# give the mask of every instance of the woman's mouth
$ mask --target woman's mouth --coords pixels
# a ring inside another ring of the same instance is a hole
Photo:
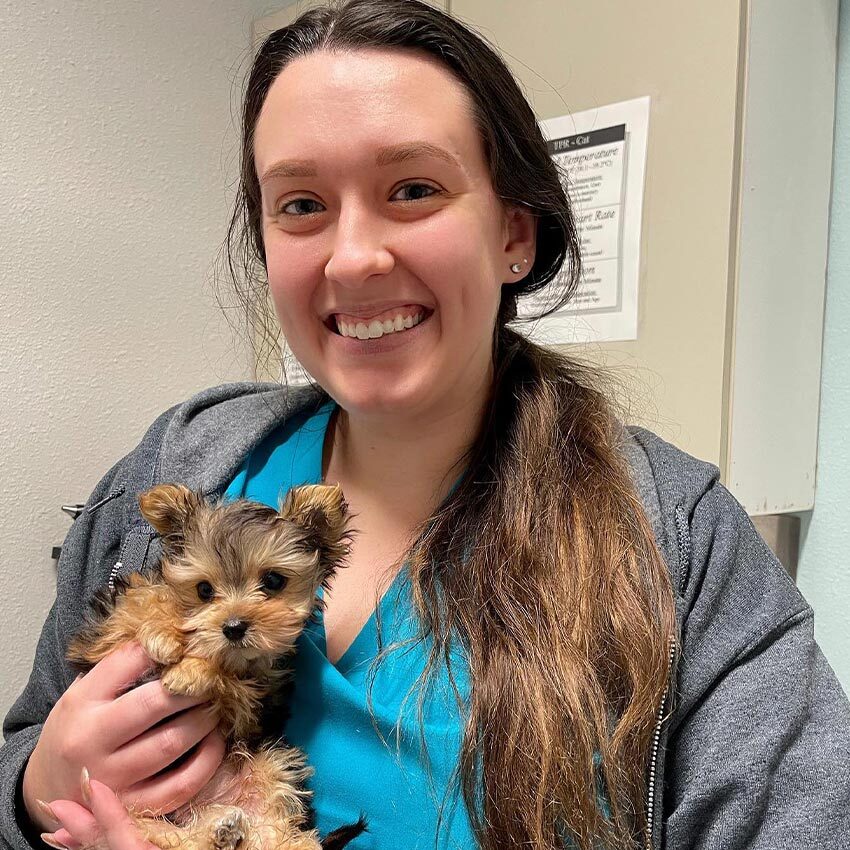
[[[401,333],[414,327],[430,315],[431,311],[420,305],[411,305],[399,308],[393,308],[369,318],[350,316],[343,314],[332,314],[325,323],[329,329],[341,336],[363,340],[380,338],[384,336]]]

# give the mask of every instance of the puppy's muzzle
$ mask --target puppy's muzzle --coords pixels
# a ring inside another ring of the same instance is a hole
[[[229,619],[222,625],[222,632],[228,640],[236,642],[243,639],[250,625],[248,621],[237,619]]]

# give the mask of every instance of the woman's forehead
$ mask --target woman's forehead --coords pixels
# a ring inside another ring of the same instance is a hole
[[[364,150],[417,140],[429,142],[446,150],[474,169],[480,154],[480,143],[473,119],[470,97],[450,71],[419,51],[395,50],[365,50],[344,53],[324,51],[310,54],[293,61],[280,73],[269,89],[255,129],[254,144],[257,169],[259,176],[274,162],[283,157],[321,156],[322,149],[337,150],[340,146]]]

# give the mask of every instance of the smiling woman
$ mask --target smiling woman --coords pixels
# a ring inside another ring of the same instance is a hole
[[[399,417],[400,404],[410,424],[439,420],[463,407],[475,418],[492,383],[490,340],[504,285],[527,274],[511,274],[509,267],[518,258],[533,262],[536,220],[529,207],[504,207],[495,194],[469,95],[453,73],[425,53],[365,49],[356,51],[320,50],[290,61],[268,89],[253,132],[253,154],[262,197],[262,235],[269,288],[283,335],[300,363],[349,415],[356,410],[376,428],[379,414],[408,431]]]
[[[575,218],[533,111],[495,49],[461,23],[418,0],[350,0],[311,10],[267,38],[255,57],[244,98],[241,184],[228,237],[229,267],[251,323],[274,320],[316,384],[300,391],[268,384],[214,387],[157,419],[138,449],[104,478],[62,550],[65,592],[44,631],[33,679],[7,721],[3,763],[9,817],[3,828],[9,847],[28,848],[33,828],[51,829],[47,840],[73,848],[104,840],[115,850],[143,847],[121,802],[159,812],[183,805],[214,779],[222,750],[200,706],[151,682],[132,689],[147,662],[137,648],[122,649],[77,682],[61,658],[80,613],[80,592],[154,560],[153,533],[134,514],[137,493],[166,476],[208,493],[277,505],[282,493],[299,484],[339,483],[356,521],[347,564],[326,582],[314,621],[298,639],[287,716],[273,715],[274,733],[304,751],[315,773],[307,783],[321,834],[366,814],[370,831],[353,839],[351,848],[633,848],[692,847],[761,850],[783,846],[845,847],[850,830],[850,707],[812,636],[812,612],[710,466],[619,420],[602,391],[598,373],[529,341],[513,327],[519,298],[548,285],[553,310],[571,300],[582,272]],[[76,785],[83,765],[100,781]]]

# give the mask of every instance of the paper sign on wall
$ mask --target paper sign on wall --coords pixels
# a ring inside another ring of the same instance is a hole
[[[519,323],[518,329],[540,342],[557,343],[636,339],[637,335],[638,288],[642,210],[650,97],[632,100],[541,121],[540,125],[571,201],[580,237],[583,262],[582,280],[577,292],[567,307],[533,324]],[[550,305],[553,290],[560,293],[562,281],[560,275],[548,287],[519,301],[519,317],[531,316]]]

